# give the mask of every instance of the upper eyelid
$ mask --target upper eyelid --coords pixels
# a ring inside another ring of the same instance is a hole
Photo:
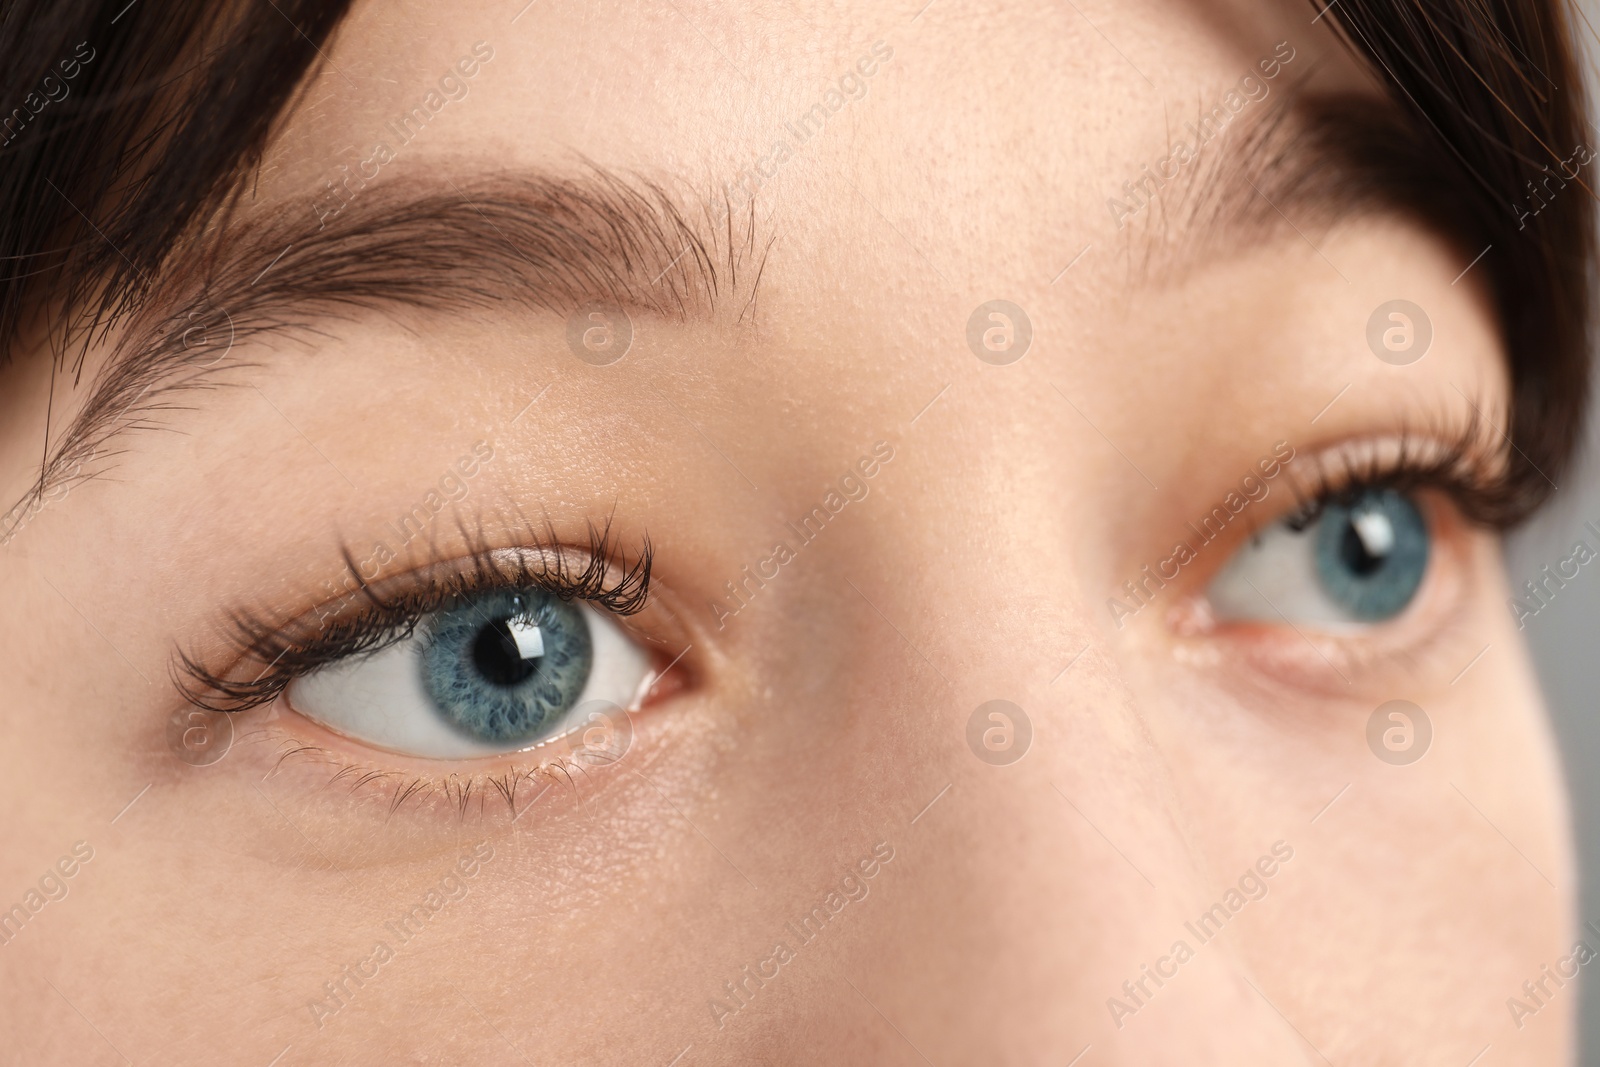
[[[1474,505],[1461,497],[1474,491],[1472,477],[1459,470],[1454,480],[1440,480],[1434,464],[1405,466],[1424,454],[1456,459],[1461,464],[1493,460],[1477,450],[1483,433],[1469,425],[1466,429],[1426,433],[1410,430],[1348,438],[1313,448],[1297,449],[1293,461],[1284,464],[1279,476],[1291,498],[1289,503],[1270,504],[1280,490],[1274,489],[1261,501],[1266,507],[1248,506],[1209,541],[1202,539],[1197,550],[1191,546],[1196,562],[1180,567],[1179,575],[1168,580],[1201,587],[1210,582],[1241,548],[1273,526],[1320,507],[1327,499],[1353,487],[1384,486],[1413,490],[1436,489],[1449,497],[1456,510],[1468,515]],[[1193,542],[1193,533],[1180,534],[1185,543]]]
[[[229,612],[226,636],[236,652],[230,663],[216,670],[185,650],[177,651],[172,671],[177,690],[186,702],[209,711],[234,712],[268,703],[296,676],[356,654],[370,654],[409,636],[423,617],[437,611],[453,597],[522,584],[546,589],[568,599],[584,599],[621,617],[640,612],[649,604],[653,545],[642,535],[629,563],[629,554],[615,547],[611,525],[589,526],[589,548],[582,550],[556,541],[551,530],[523,534],[535,544],[493,549],[479,543],[446,559],[438,559],[384,580],[381,592],[364,581],[338,604],[342,615],[330,631],[325,616],[307,633],[308,618],[327,604],[318,604],[293,616],[266,617],[246,610]],[[229,674],[246,662],[263,665],[261,671],[246,680]],[[567,562],[578,552],[588,561],[578,570],[570,569]],[[389,589],[396,592],[386,601],[379,593]],[[530,566],[529,558],[540,560],[543,566]],[[353,557],[344,552],[347,568]]]

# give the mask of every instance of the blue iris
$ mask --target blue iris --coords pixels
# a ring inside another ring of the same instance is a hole
[[[420,661],[424,685],[442,719],[471,738],[488,742],[535,742],[578,701],[593,665],[593,647],[587,621],[575,606],[541,590],[506,589],[472,598],[439,611],[431,621]]]
[[[1387,488],[1363,490],[1348,500],[1326,503],[1316,526],[1314,553],[1317,574],[1324,591],[1343,609],[1359,621],[1379,621],[1395,616],[1410,603],[1425,576],[1431,537],[1420,511],[1406,496]]]

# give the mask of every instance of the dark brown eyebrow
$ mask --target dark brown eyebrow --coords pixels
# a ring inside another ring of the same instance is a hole
[[[1435,139],[1419,129],[1389,98],[1355,93],[1299,95],[1244,119],[1227,132],[1225,146],[1201,160],[1193,173],[1167,185],[1128,244],[1133,266],[1153,277],[1168,277],[1198,268],[1269,236],[1290,235],[1322,253],[1316,235],[1339,223],[1387,215],[1416,224],[1452,245],[1468,262],[1490,242],[1477,209],[1476,178]]]
[[[725,202],[685,208],[659,184],[590,166],[574,176],[516,173],[427,185],[384,183],[362,190],[336,215],[307,205],[257,225],[223,226],[210,241],[169,257],[140,313],[131,317],[81,411],[48,445],[38,478],[25,499],[0,518],[0,543],[11,536],[30,504],[65,483],[97,475],[118,453],[111,446],[120,434],[158,428],[163,414],[184,408],[184,392],[215,386],[242,363],[230,349],[273,336],[312,338],[330,322],[363,310],[402,307],[457,313],[509,304],[565,314],[586,304],[608,304],[676,320],[711,317],[733,297],[740,321],[752,314],[767,244],[758,240],[753,202],[739,223]],[[1163,185],[1129,235],[1130,267],[1152,277],[1201,268],[1253,240],[1290,229],[1300,235],[1359,215],[1390,214],[1416,221],[1473,256],[1482,247],[1467,175],[1431,138],[1422,137],[1387,98],[1356,94],[1316,96],[1302,93],[1245,118],[1185,176]]]
[[[250,341],[315,337],[331,323],[364,310],[404,307],[459,313],[509,304],[563,315],[588,305],[609,305],[670,320],[711,319],[732,303],[739,322],[753,315],[761,268],[771,241],[759,245],[753,202],[743,216],[715,200],[686,209],[659,184],[589,166],[573,176],[521,172],[456,180],[375,184],[356,191],[336,214],[309,195],[303,211],[279,211],[263,223],[229,225],[169,256],[137,312],[125,319],[105,368],[92,380],[85,404],[64,430],[50,439],[38,478],[25,499],[0,518],[0,542],[14,532],[30,505],[65,482],[94,476],[114,456],[113,441],[122,433],[158,428],[162,415],[187,407],[183,394],[224,383],[229,372],[247,364],[232,351]]]

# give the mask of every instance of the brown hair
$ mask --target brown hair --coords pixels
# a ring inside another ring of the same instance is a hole
[[[1560,0],[1335,0],[1327,14],[1349,47],[1373,69],[1410,120],[1413,136],[1454,161],[1464,175],[1465,204],[1452,214],[1475,229],[1501,325],[1512,385],[1510,479],[1531,506],[1554,489],[1580,438],[1589,390],[1589,351],[1596,242],[1591,184],[1572,159],[1588,160],[1596,147],[1587,143],[1586,96],[1575,47],[1571,10]]]
[[[265,145],[313,71],[349,6],[348,0],[278,0],[268,5],[189,0],[129,4],[126,0],[25,0],[7,6],[0,28],[0,102],[18,102],[12,113],[0,112],[0,359],[10,359],[26,330],[50,329],[60,360],[71,338],[88,339],[135,309],[181,237],[216,221],[247,186]],[[1585,100],[1566,0],[1335,0],[1323,10],[1353,52],[1381,78],[1409,121],[1412,135],[1464,172],[1468,201],[1453,213],[1473,230],[1502,326],[1512,382],[1510,484],[1529,509],[1553,488],[1579,440],[1588,389],[1588,349],[1595,242],[1589,183],[1569,162],[1584,140]],[[84,47],[95,57],[79,64],[67,96],[47,105],[46,78],[62,79],[61,62]]]

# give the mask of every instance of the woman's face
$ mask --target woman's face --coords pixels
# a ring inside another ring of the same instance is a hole
[[[4,854],[0,862],[0,1031],[24,1035],[28,1062],[526,1063],[1387,1063],[1556,1062],[1567,1048],[1573,874],[1558,770],[1492,535],[1462,519],[1447,487],[1387,476],[1504,411],[1508,377],[1475,253],[1324,176],[1340,163],[1306,105],[1337,90],[1386,106],[1313,11],[1291,3],[765,3],[406,2],[360,5],[263,163],[205,303],[168,308],[194,382],[84,464],[93,477],[31,509],[0,551]],[[6,371],[1,435],[11,501],[25,494],[44,447],[80,415],[126,334],[95,345],[80,384],[36,361]],[[207,671],[266,701],[223,722],[185,703]],[[607,528],[608,573],[584,575],[591,528]],[[654,555],[644,609],[633,577],[646,536]],[[240,658],[238,616],[259,654]]]

